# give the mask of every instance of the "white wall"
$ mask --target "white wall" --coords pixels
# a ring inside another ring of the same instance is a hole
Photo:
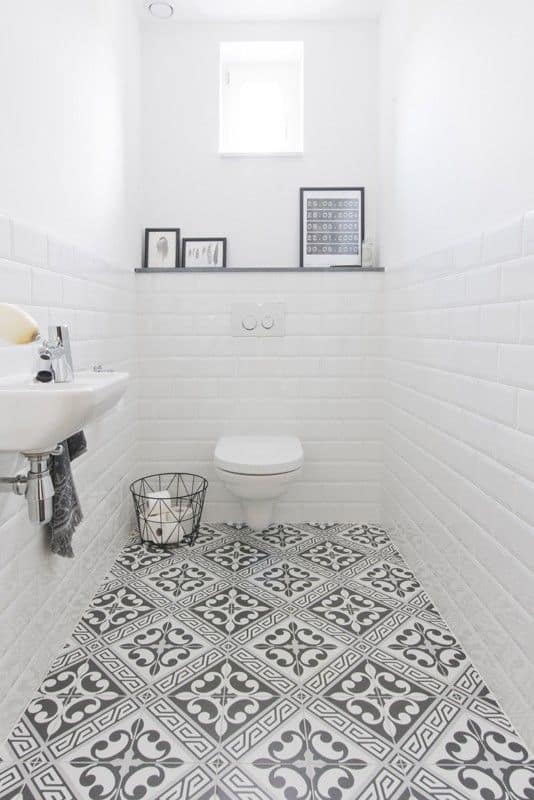
[[[377,25],[371,22],[260,24],[160,24],[152,22],[143,27],[143,132],[144,166],[142,217],[145,227],[180,227],[185,236],[228,235],[230,266],[297,266],[299,233],[298,189],[302,186],[362,185],[366,187],[366,233],[372,238],[375,227],[377,132]],[[219,153],[219,43],[225,40],[304,40],[304,156],[293,158],[220,158]]]
[[[239,505],[217,480],[211,463],[216,439],[224,433],[291,433],[303,439],[306,463],[302,482],[293,487],[278,506],[278,519],[377,519],[381,446],[379,383],[381,275],[241,274],[216,275],[137,275],[137,289],[140,330],[140,469],[149,472],[181,466],[208,476],[210,483],[206,517],[211,520],[242,519]],[[375,223],[377,135],[377,25],[370,22],[334,24],[146,24],[143,28],[143,218],[145,226],[180,226],[184,235],[228,235],[230,266],[298,266],[300,185],[365,185],[367,231],[372,237]],[[219,42],[238,40],[304,40],[304,154],[302,158],[221,158],[218,154]],[[231,303],[241,301],[281,300],[287,304],[287,336],[283,339],[234,339],[230,334]]]
[[[382,138],[380,202],[380,233],[382,262],[387,265],[428,252],[449,242],[498,225],[534,206],[534,107],[529,101],[532,89],[532,32],[534,28],[534,4],[528,0],[429,0],[387,0],[381,23],[381,132]]]
[[[54,0],[44,3],[37,0],[26,0],[22,3],[2,2],[0,34],[0,107],[2,111],[0,130],[0,210],[18,219],[24,219],[106,258],[133,264],[138,255],[138,240],[132,237],[132,216],[136,210],[138,126],[135,118],[138,99],[139,42],[138,21],[130,0]]]
[[[46,334],[48,322],[66,321],[71,326],[75,367],[84,368],[94,359],[135,374],[134,278],[130,270],[138,251],[138,223],[132,194],[137,183],[135,149],[138,109],[138,31],[134,12],[127,0],[83,2],[79,0],[28,0],[24,3],[3,3],[0,31],[0,108],[0,301],[19,303],[35,315]],[[130,506],[126,481],[134,463],[136,410],[135,390],[132,386],[122,407],[86,431],[90,450],[73,467],[85,520],[74,535],[75,560],[62,559],[49,553],[44,530],[30,525],[22,498],[0,494],[0,740],[18,716],[96,588],[130,525]],[[33,347],[0,347],[0,377],[15,372],[31,373]],[[0,475],[15,474],[25,463],[16,455],[0,457]]]
[[[243,519],[238,503],[217,479],[213,466],[213,452],[217,438],[224,434],[247,433],[268,434],[285,433],[299,436],[304,444],[305,462],[302,478],[278,503],[277,518],[284,521],[321,520],[378,520],[379,514],[382,427],[381,376],[382,274],[231,273],[227,274],[137,275],[139,355],[140,474],[183,468],[207,476],[210,482],[205,517],[211,521]],[[234,302],[261,302],[282,301],[287,307],[285,338],[232,338],[230,331],[230,311]]]
[[[534,114],[527,102],[534,65],[530,36],[534,23],[534,9],[530,2],[501,3],[473,0],[469,3],[446,0],[393,0],[387,5],[382,30],[382,182],[381,247],[391,269],[386,275],[385,357],[385,515],[427,586],[524,737],[534,743],[533,709],[534,663],[534,465],[533,461],[534,263],[534,165],[531,144],[534,131]]]

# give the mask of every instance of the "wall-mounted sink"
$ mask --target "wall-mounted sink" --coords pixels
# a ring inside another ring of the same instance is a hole
[[[127,373],[117,372],[87,372],[76,372],[74,381],[69,383],[40,383],[24,376],[16,376],[0,380],[0,451],[15,451],[27,453],[46,452],[54,450],[57,444],[100,417],[114,406],[125,393],[129,377]]]

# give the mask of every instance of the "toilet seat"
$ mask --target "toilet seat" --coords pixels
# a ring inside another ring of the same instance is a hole
[[[303,453],[302,446],[298,438],[291,436],[224,436],[218,440],[215,450],[214,457],[215,466],[226,472],[244,475],[275,475],[293,472],[301,468],[303,461]]]

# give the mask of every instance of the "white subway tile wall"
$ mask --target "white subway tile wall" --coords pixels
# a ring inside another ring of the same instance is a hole
[[[522,218],[442,252],[387,272],[385,297],[384,476],[384,516],[450,624],[478,664],[518,728],[530,742],[534,742],[534,499],[534,304],[533,211]]]
[[[76,559],[67,561],[48,555],[42,532],[28,525],[22,500],[5,495],[0,498],[0,634],[3,645],[0,666],[0,736],[6,731],[43,675],[51,657],[68,634],[131,523],[128,481],[133,476],[175,469],[197,471],[210,479],[206,520],[240,520],[240,506],[216,479],[211,461],[217,436],[236,432],[292,433],[302,437],[306,461],[302,479],[278,504],[279,520],[386,520],[448,619],[524,736],[533,743],[534,637],[532,627],[534,552],[534,369],[534,213],[512,223],[385,274],[368,274],[355,275],[207,274],[134,276],[20,223],[0,217],[1,299],[21,303],[46,330],[49,320],[68,322],[72,326],[74,358],[79,368],[97,359],[137,375],[123,407],[88,431],[90,452],[73,466],[86,518],[75,539]],[[230,310],[233,302],[284,301],[287,306],[287,336],[282,339],[247,339],[230,337]],[[31,348],[0,347],[0,375],[32,369]],[[15,473],[22,463],[16,458],[0,458],[1,473]]]
[[[134,379],[120,407],[86,431],[89,451],[72,466],[85,519],[74,536],[74,560],[52,556],[47,549],[44,530],[29,524],[23,498],[0,494],[0,740],[6,734],[49,667],[49,663],[71,631],[121,545],[132,523],[127,480],[133,474],[135,450],[136,392]],[[87,368],[94,361],[100,361],[110,367],[136,374],[134,273],[117,268],[25,224],[0,216],[0,301],[18,303],[36,318],[45,336],[49,322],[67,322],[71,327],[73,358],[77,369]],[[0,377],[13,373],[31,374],[35,346],[12,347],[0,344]],[[12,475],[24,468],[24,458],[4,454],[0,459],[0,475]]]
[[[139,401],[140,471],[147,474],[164,470],[189,470],[206,476],[210,482],[205,518],[212,521],[238,520],[242,517],[239,504],[217,478],[212,464],[214,446],[219,435],[239,433],[285,433],[300,436],[306,457],[302,479],[277,503],[278,520],[378,520],[380,516],[381,443],[382,433],[381,335],[383,275],[375,273],[354,274],[195,274],[185,275],[159,274],[138,276],[137,290],[139,337]],[[230,331],[230,313],[233,302],[284,302],[287,308],[285,338],[232,338]]]

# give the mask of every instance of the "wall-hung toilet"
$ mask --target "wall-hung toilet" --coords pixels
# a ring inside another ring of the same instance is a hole
[[[303,457],[302,445],[298,438],[290,436],[249,436],[225,436],[219,439],[215,448],[214,461],[217,474],[229,491],[241,500],[247,525],[254,530],[261,530],[267,527],[273,522],[274,510],[274,501],[288,489],[299,477],[302,471]]]

